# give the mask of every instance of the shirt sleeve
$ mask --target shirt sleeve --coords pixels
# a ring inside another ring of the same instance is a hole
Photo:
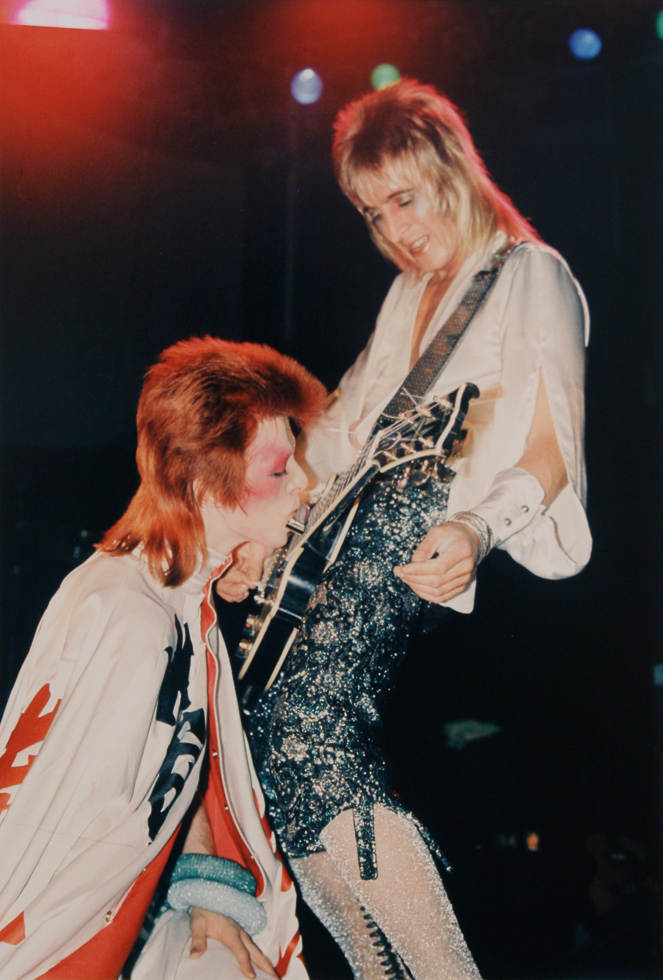
[[[534,409],[534,402],[540,376],[545,386],[556,434],[567,472],[568,484],[548,507],[539,511],[529,525],[503,543],[502,547],[517,561],[539,576],[554,579],[575,575],[586,565],[591,553],[591,538],[585,512],[586,482],[584,455],[584,395],[585,343],[588,338],[589,318],[585,298],[564,261],[550,249],[526,245],[520,252],[504,310],[504,328],[502,346],[501,392],[497,402],[492,436],[490,469],[494,474],[507,467],[516,465],[525,448]]]

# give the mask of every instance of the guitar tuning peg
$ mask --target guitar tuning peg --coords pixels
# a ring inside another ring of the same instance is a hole
[[[437,479],[444,483],[448,483],[453,479],[454,473],[453,471],[446,467],[443,461],[438,459],[435,464],[434,471]]]
[[[401,476],[397,482],[396,485],[397,490],[402,491],[406,488],[409,481],[410,475],[412,469],[412,465],[408,464],[404,469]]]
[[[425,460],[412,469],[410,480],[416,486],[421,487],[425,485],[430,478],[431,474],[430,464],[429,460]]]

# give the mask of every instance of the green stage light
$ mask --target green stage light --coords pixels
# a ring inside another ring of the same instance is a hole
[[[401,76],[399,70],[394,66],[388,63],[383,63],[375,67],[371,75],[371,82],[374,89],[379,90],[398,81]]]

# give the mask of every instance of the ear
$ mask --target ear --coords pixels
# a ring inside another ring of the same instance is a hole
[[[200,508],[207,502],[207,495],[202,490],[200,481],[196,479],[192,482],[191,488],[196,505]]]

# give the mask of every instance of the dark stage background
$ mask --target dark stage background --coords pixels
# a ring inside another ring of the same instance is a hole
[[[164,345],[200,333],[268,342],[297,356],[332,387],[364,344],[394,272],[371,246],[362,222],[335,186],[329,156],[331,122],[338,108],[370,87],[370,71],[381,61],[439,87],[461,106],[493,176],[548,241],[565,255],[587,294],[594,320],[588,363],[587,445],[594,556],[580,578],[558,583],[537,580],[498,553],[481,568],[477,611],[412,646],[385,733],[400,790],[441,841],[458,869],[448,884],[471,946],[487,978],[659,977],[660,785],[660,659],[660,250],[661,46],[655,27],[661,4],[638,0],[250,0],[122,2],[112,3],[110,30],[92,32],[11,25],[18,2],[0,2],[0,60],[2,400],[2,694],[6,697],[49,595],[125,506],[137,482],[133,468],[134,412],[142,374]],[[316,922],[303,913],[308,962],[314,977],[348,977],[348,969]],[[326,85],[318,103],[298,106],[288,92],[293,74],[311,65]],[[584,63],[571,56],[566,39],[578,27],[592,27],[604,40],[600,56]],[[492,724],[491,733],[454,748],[445,725],[467,719]],[[539,834],[538,851],[526,847],[531,833]]]

